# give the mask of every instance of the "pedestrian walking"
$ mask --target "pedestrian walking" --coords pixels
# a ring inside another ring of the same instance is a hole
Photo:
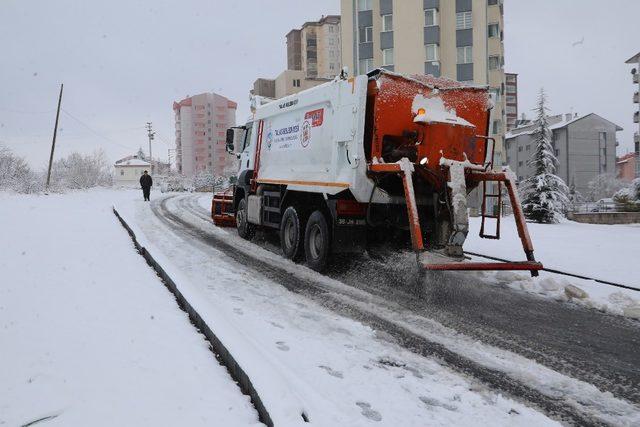
[[[142,188],[143,192],[144,200],[149,202],[150,198],[150,190],[153,184],[152,178],[148,173],[145,169],[140,179],[140,184]]]

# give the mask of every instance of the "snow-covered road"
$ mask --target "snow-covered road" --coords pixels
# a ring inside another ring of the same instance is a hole
[[[0,194],[0,426],[22,426],[37,422],[49,426],[204,426],[208,425],[241,426],[258,425],[258,416],[248,397],[242,394],[224,367],[217,362],[206,342],[193,326],[155,274],[135,251],[127,234],[114,217],[111,208],[112,200],[122,198],[129,200],[139,192],[93,191],[48,196]]]
[[[404,425],[424,425],[425,412],[433,417],[433,423],[440,424],[445,420],[464,425],[466,409],[477,393],[451,395],[451,379],[444,389],[435,386],[448,383],[439,376],[458,378],[453,383],[470,381],[421,356],[434,355],[458,371],[474,376],[483,382],[578,423],[594,419],[620,424],[638,422],[638,362],[636,353],[637,325],[621,319],[515,292],[500,286],[487,287],[481,280],[468,280],[454,274],[437,291],[420,296],[407,290],[402,256],[383,262],[368,258],[366,267],[356,262],[332,273],[333,279],[321,276],[212,225],[195,196],[179,196],[153,203],[154,216],[147,206],[125,207],[145,233],[188,278],[202,287],[205,295],[220,309],[225,309],[238,326],[259,343],[268,356],[295,372],[297,380],[325,391],[340,420],[370,416],[403,421]],[[491,414],[493,425],[498,418],[509,424],[518,423],[513,411],[507,419],[491,398],[492,405],[481,405],[483,413]],[[440,402],[436,407],[456,406],[449,419],[424,401],[433,398]],[[417,369],[420,374],[413,382],[407,373]],[[587,337],[600,327],[593,339],[594,349]],[[468,385],[473,390],[483,390],[485,385]],[[478,416],[478,405],[472,405],[475,421]],[[270,249],[269,240],[260,245]],[[329,403],[322,398],[319,408]]]

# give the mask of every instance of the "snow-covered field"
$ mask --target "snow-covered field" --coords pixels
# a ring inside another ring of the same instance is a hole
[[[48,425],[81,426],[140,426],[257,425],[257,412],[209,350],[206,341],[194,328],[155,274],[135,251],[129,237],[113,215],[111,205],[114,200],[141,198],[140,192],[97,190],[63,195],[29,196],[0,193],[0,387],[0,426],[21,426],[46,417]]]
[[[528,227],[534,247],[536,259],[542,262],[544,267],[640,288],[640,224],[618,225],[606,225],[586,224],[565,220],[557,224],[546,224],[528,223]],[[527,272],[501,272],[487,274],[489,281],[507,284],[512,287],[559,300],[569,300],[564,288],[569,285],[577,286],[589,295],[585,298],[573,298],[572,301],[608,312],[640,318],[640,292],[606,285],[598,282],[542,272],[538,278],[531,278]],[[516,261],[525,259],[513,217],[501,218],[501,238],[497,241],[480,238],[478,234],[480,227],[480,218],[471,218],[470,232],[464,248],[469,251]],[[493,223],[489,223],[489,230],[493,232]]]

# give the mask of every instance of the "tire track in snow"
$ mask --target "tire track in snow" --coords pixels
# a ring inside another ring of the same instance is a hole
[[[640,405],[640,335],[640,327],[637,321],[562,302],[553,301],[510,289],[506,286],[490,285],[466,273],[440,273],[437,277],[440,283],[430,284],[426,292],[418,292],[411,286],[407,289],[408,276],[396,262],[399,254],[388,251],[378,259],[363,257],[356,258],[327,273],[327,276],[349,285],[398,304],[400,309],[409,311],[419,316],[425,316],[489,345],[517,353],[561,373],[597,386],[601,390],[610,392],[617,397]],[[196,198],[179,198],[178,203],[185,211],[210,223],[206,210],[197,204]],[[263,248],[280,255],[278,241],[254,242]],[[408,262],[413,262],[413,253],[407,253]]]

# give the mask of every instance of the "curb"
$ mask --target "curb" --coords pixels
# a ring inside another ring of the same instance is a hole
[[[139,243],[133,231],[116,209],[117,208],[113,207],[113,212],[130,236],[136,249],[139,253],[155,271],[160,277],[164,284],[175,297],[180,309],[187,313],[191,322],[199,332],[203,334],[211,345],[212,349],[216,357],[227,369],[232,378],[236,381],[239,387],[244,394],[249,396],[258,414],[259,421],[270,427],[274,426],[272,419],[248,376],[229,351],[205,322],[199,314],[184,297],[173,280],[155,260],[147,249]]]

